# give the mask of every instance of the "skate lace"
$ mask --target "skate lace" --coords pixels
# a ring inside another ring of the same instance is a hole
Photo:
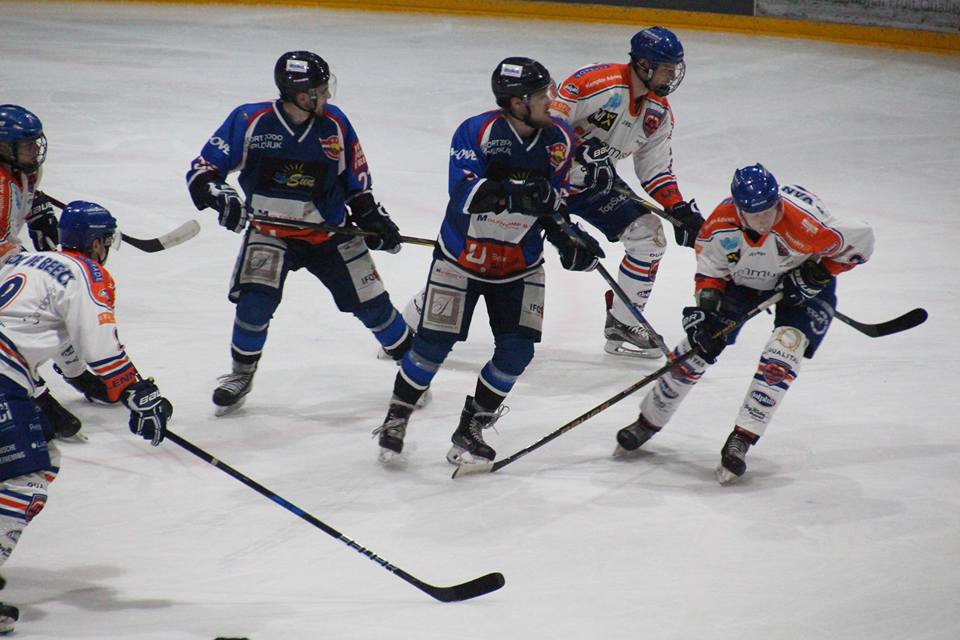
[[[471,419],[468,425],[468,429],[472,436],[483,443],[482,429],[493,428],[496,433],[499,433],[494,426],[499,419],[510,411],[509,406],[502,405],[492,412],[482,411],[477,411]]]
[[[727,445],[726,451],[728,455],[736,457],[741,459],[745,457],[745,455],[749,448],[750,444],[746,439],[736,433],[730,440]]]
[[[236,393],[243,390],[249,383],[252,378],[252,374],[238,373],[230,373],[218,377],[219,388],[223,389],[231,393]]]
[[[405,434],[406,425],[403,417],[394,413],[393,411],[389,411],[388,415],[383,424],[376,428],[372,432],[372,437],[376,437],[385,432],[389,435],[402,438]]]

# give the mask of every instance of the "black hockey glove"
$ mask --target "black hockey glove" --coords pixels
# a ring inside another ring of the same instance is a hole
[[[727,327],[727,321],[716,311],[702,307],[695,306],[693,307],[685,307],[682,312],[682,322],[684,330],[692,347],[699,348],[701,357],[709,363],[714,364],[717,358],[726,346],[726,336],[714,337]]]
[[[616,174],[610,154],[610,147],[596,138],[592,138],[579,142],[575,156],[576,162],[583,167],[584,173],[583,189],[591,191],[591,195],[604,195],[610,192],[613,186]]]
[[[834,276],[820,263],[809,260],[784,274],[781,280],[783,287],[783,301],[789,305],[800,305],[815,297],[834,280]]]
[[[367,191],[357,196],[349,202],[352,214],[351,220],[360,229],[377,234],[370,236],[365,236],[364,241],[370,250],[380,250],[394,254],[400,251],[402,241],[399,229],[382,206],[374,200],[372,195]]]
[[[251,218],[251,214],[238,194],[227,182],[215,180],[207,184],[207,190],[206,205],[219,213],[218,220],[220,225],[234,232],[239,233],[243,232]]]
[[[546,230],[546,239],[557,247],[563,269],[574,271],[590,271],[596,268],[600,258],[606,257],[599,242],[576,224],[566,224],[561,226],[551,219],[544,226]]]
[[[46,421],[48,429],[45,428],[45,437],[49,440],[55,437],[66,438],[74,436],[82,427],[82,421],[62,406],[51,394],[49,390],[45,390],[41,395],[34,397],[34,402],[38,406]]]
[[[59,236],[58,223],[53,206],[42,192],[36,191],[30,213],[26,218],[30,237],[34,246],[37,251],[56,251],[59,243]]]
[[[68,377],[64,376],[64,380],[91,402],[95,401],[110,404],[117,402],[109,399],[106,386],[101,379],[86,369],[83,373],[76,377]]]
[[[126,388],[122,395],[123,402],[130,411],[129,427],[131,432],[151,442],[154,447],[158,445],[164,440],[168,420],[172,417],[173,410],[172,405],[166,398],[162,397],[158,388],[151,380],[147,379],[138,382]]]
[[[506,210],[512,212],[537,217],[553,215],[559,207],[561,202],[559,194],[553,188],[549,180],[542,177],[537,177],[522,182],[507,180],[502,183],[506,199]]]
[[[688,247],[694,247],[697,236],[704,222],[703,217],[694,199],[688,202],[682,201],[667,210],[667,215],[673,219],[675,238],[678,245]]]

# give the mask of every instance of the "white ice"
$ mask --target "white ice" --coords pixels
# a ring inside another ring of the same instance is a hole
[[[506,574],[506,588],[468,603],[440,605],[337,541],[169,442],[155,450],[127,432],[125,410],[90,406],[52,375],[53,390],[83,419],[90,443],[62,446],[64,462],[45,511],[31,524],[3,572],[9,584],[0,597],[22,610],[17,638],[213,639],[399,638],[918,639],[960,638],[960,404],[956,379],[958,313],[956,237],[960,232],[960,58],[828,43],[681,30],[690,69],[676,95],[675,167],[684,193],[709,211],[725,194],[734,168],[761,160],[780,178],[812,188],[840,215],[868,218],[879,240],[873,261],[840,278],[840,310],[862,321],[879,322],[921,305],[931,312],[927,324],[901,335],[871,339],[836,321],[817,358],[807,363],[765,438],[750,453],[748,474],[739,486],[719,487],[712,473],[770,326],[767,316],[755,319],[638,459],[613,460],[614,432],[634,418],[642,391],[497,473],[452,480],[444,455],[466,393],[492,350],[484,313],[477,313],[469,342],[456,349],[434,382],[434,403],[411,420],[406,468],[381,468],[370,432],[384,416],[396,367],[374,359],[375,343],[359,322],[336,311],[328,293],[305,272],[291,277],[270,334],[254,391],[242,412],[215,419],[209,398],[217,376],[227,371],[233,308],[224,297],[239,238],[219,227],[212,212],[195,212],[182,180],[191,158],[235,105],[273,97],[272,63],[286,49],[314,49],[329,61],[340,81],[337,99],[358,129],[374,174],[376,194],[408,235],[434,237],[445,205],[447,141],[461,119],[492,107],[489,72],[506,55],[536,56],[559,78],[592,61],[624,61],[633,27],[315,10],[104,4],[5,3],[0,6],[0,101],[24,104],[41,116],[51,145],[42,187],[60,199],[94,199],[111,209],[131,236],[155,236],[197,215],[202,234],[182,247],[151,256],[128,247],[110,259],[119,287],[120,333],[140,370],[155,377],[177,409],[172,429],[407,571],[433,584],[452,584],[495,570]],[[564,272],[550,248],[544,343],[509,399],[511,411],[489,439],[502,457],[521,449],[651,372],[657,365],[603,355],[601,276]],[[672,345],[681,335],[679,312],[692,295],[693,255],[670,244],[647,316]],[[429,250],[410,245],[396,256],[376,255],[390,293],[401,306],[425,279]],[[607,268],[616,270],[620,247],[608,244]]]

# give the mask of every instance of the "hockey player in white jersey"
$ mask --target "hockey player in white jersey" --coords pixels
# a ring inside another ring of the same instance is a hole
[[[619,448],[629,451],[637,449],[665,426],[680,404],[725,347],[735,341],[737,329],[724,338],[716,337],[730,322],[738,322],[752,308],[781,288],[784,297],[777,303],[772,333],[764,348],[731,433],[724,444],[716,476],[723,485],[745,474],[745,453],[763,435],[799,371],[803,358],[812,358],[824,338],[832,320],[836,305],[836,276],[868,260],[873,252],[874,234],[864,222],[841,221],[832,216],[818,197],[799,185],[779,186],[774,176],[759,164],[736,169],[731,186],[731,197],[723,201],[706,220],[697,240],[696,304],[683,310],[683,324],[687,336],[673,351],[678,355],[698,346],[701,351],[659,382],[642,400],[638,419],[617,433]]]
[[[58,222],[62,252],[11,252],[0,265],[0,566],[9,558],[26,526],[44,508],[49,486],[58,473],[60,456],[52,439],[52,428],[32,396],[38,382],[37,367],[62,351],[66,344],[72,344],[80,358],[103,381],[109,400],[122,402],[130,410],[129,429],[157,446],[162,440],[173,408],[150,379],[142,378],[119,342],[114,313],[114,281],[103,265],[119,238],[114,217],[99,205],[75,200],[64,209]],[[20,614],[15,606],[0,604],[0,634],[11,631]]]
[[[43,193],[38,191],[47,150],[47,142],[40,119],[32,112],[19,105],[0,105],[0,262],[5,257],[24,250],[20,237],[21,231],[26,224],[32,242],[37,251],[56,251],[59,242],[56,217],[51,204]],[[81,421],[57,402],[45,385],[39,385],[35,400],[53,427],[58,437],[67,438],[75,436],[81,428]],[[55,360],[62,368],[65,380],[83,393],[97,391],[88,388],[91,376],[77,360],[68,344],[64,354],[58,354]]]
[[[692,247],[703,220],[694,200],[684,201],[673,172],[671,138],[675,120],[667,96],[677,89],[685,74],[684,50],[676,35],[661,26],[641,30],[632,37],[629,64],[595,64],[578,70],[563,82],[550,111],[569,122],[577,134],[578,148],[570,178],[569,212],[580,216],[603,232],[609,240],[623,242],[625,254],[619,268],[618,283],[641,312],[648,301],[666,245],[661,220],[642,205],[628,185],[616,174],[615,162],[632,155],[634,168],[644,190],[666,210],[661,214],[675,226],[674,233],[678,245]],[[662,353],[625,303],[608,291],[606,295],[605,350],[611,354],[658,358]]]

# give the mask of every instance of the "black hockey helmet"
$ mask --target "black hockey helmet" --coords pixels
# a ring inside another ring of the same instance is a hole
[[[522,57],[508,57],[499,63],[493,72],[491,81],[492,89],[498,105],[502,108],[509,107],[511,97],[526,98],[531,95],[548,88],[553,84],[548,70],[540,63],[530,58]]]
[[[308,51],[291,51],[283,54],[276,62],[274,72],[275,82],[280,92],[281,99],[285,100],[294,101],[297,94],[322,85],[329,85],[331,77],[329,66],[320,56]]]

